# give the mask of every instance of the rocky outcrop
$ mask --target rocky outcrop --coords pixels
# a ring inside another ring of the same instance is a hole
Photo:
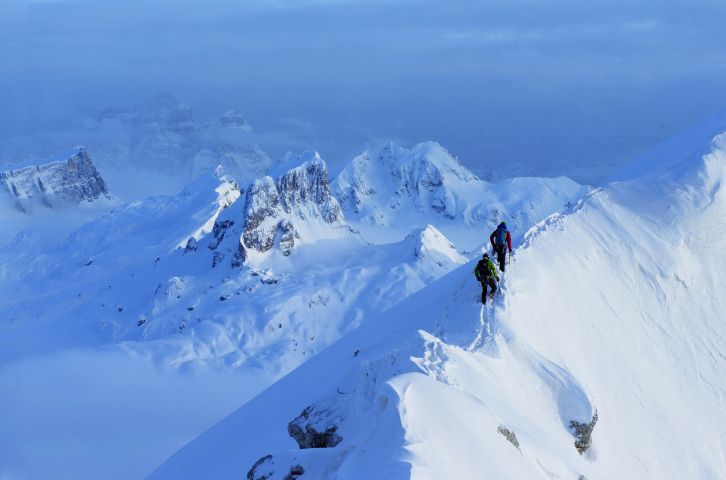
[[[262,252],[266,252],[272,248],[279,223],[277,219],[281,218],[280,194],[277,186],[271,177],[265,177],[255,181],[251,188],[247,191],[244,224],[243,240],[246,247]]]
[[[497,427],[497,432],[501,434],[508,441],[519,450],[520,446],[519,442],[514,432],[508,428],[503,425]]]
[[[304,409],[301,414],[288,424],[288,433],[298,444],[299,448],[303,449],[314,448],[331,448],[336,446],[343,440],[341,436],[336,433],[339,425],[342,419],[332,410],[321,408],[314,406],[309,406]]]
[[[286,212],[294,215],[304,220],[308,213],[318,214],[327,224],[343,220],[342,210],[338,202],[332,194],[330,188],[326,163],[314,152],[308,152],[301,157],[306,160],[302,165],[287,172],[278,179],[277,184],[282,205]]]
[[[19,210],[26,211],[36,205],[40,205],[50,208],[58,206],[78,204],[82,202],[91,202],[101,198],[110,198],[105,182],[93,163],[85,147],[57,155],[63,160],[53,161],[43,165],[21,168],[0,173],[0,187]]]
[[[287,469],[277,469],[280,471],[285,472],[283,477],[281,472],[276,475],[275,468],[275,461],[272,455],[268,454],[258,459],[246,475],[246,480],[272,480],[276,479],[281,480],[293,480],[302,477],[305,473],[305,469],[302,465],[296,464],[291,466]]]
[[[272,455],[269,454],[262,457],[255,462],[247,473],[245,478],[248,480],[267,480],[271,478],[274,473],[273,465],[272,460]]]
[[[304,160],[302,164],[285,172],[276,179],[266,176],[256,180],[243,192],[243,196],[233,205],[222,212],[216,220],[207,244],[208,249],[213,251],[213,266],[217,265],[226,258],[230,258],[230,264],[234,267],[239,267],[254,253],[266,253],[276,248],[283,256],[289,256],[301,242],[311,242],[319,238],[332,238],[344,234],[350,230],[344,220],[342,209],[330,189],[326,164],[317,153],[307,153],[297,159]]]
[[[257,180],[247,192],[243,241],[246,248],[266,253],[277,243],[284,255],[289,255],[301,237],[295,223],[312,221],[333,226],[341,224],[344,219],[341,207],[330,190],[326,163],[315,153],[309,153],[305,162],[300,166],[287,171],[275,181],[270,176]]]
[[[569,427],[576,437],[574,444],[577,451],[581,454],[585,453],[590,448],[592,441],[592,433],[598,420],[598,414],[595,412],[590,422],[586,423],[581,423],[571,419]]]

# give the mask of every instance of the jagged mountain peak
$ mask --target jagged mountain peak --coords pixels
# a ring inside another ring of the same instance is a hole
[[[59,152],[49,158],[46,164],[25,167],[0,173],[0,190],[4,191],[7,199],[14,204],[17,210],[26,211],[36,206],[42,206],[50,208],[94,201],[100,198],[110,198],[105,182],[96,168],[86,148],[82,147],[77,147]]]
[[[297,157],[303,163],[288,170],[276,178],[266,176],[256,179],[245,189],[244,198],[217,218],[207,247],[214,252],[212,264],[216,266],[227,257],[231,257],[231,266],[236,267],[247,261],[260,262],[272,251],[278,251],[284,256],[289,256],[298,244],[315,242],[320,239],[337,237],[348,234],[351,230],[346,224],[342,210],[329,185],[327,165],[316,152],[307,152]]]

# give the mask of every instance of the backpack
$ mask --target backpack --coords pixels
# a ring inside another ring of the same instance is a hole
[[[488,262],[482,258],[477,264],[475,268],[475,275],[478,280],[482,280],[488,278],[490,275],[490,270],[488,266]]]
[[[501,226],[497,228],[495,235],[495,244],[501,246],[505,245],[506,243],[506,237],[507,231],[506,227],[501,227]]]

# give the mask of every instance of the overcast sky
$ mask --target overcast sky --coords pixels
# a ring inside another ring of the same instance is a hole
[[[440,141],[469,165],[490,167],[502,162],[545,163],[583,159],[628,156],[701,117],[726,109],[726,5],[725,1],[549,0],[390,0],[368,1],[342,0],[231,0],[185,1],[81,0],[35,1],[1,0],[0,17],[0,137],[61,127],[108,106],[133,107],[157,92],[173,93],[192,105],[198,117],[214,115],[233,108],[243,113],[258,130],[294,128],[314,147],[331,157],[344,157],[372,143],[388,138],[408,143],[429,139]]]

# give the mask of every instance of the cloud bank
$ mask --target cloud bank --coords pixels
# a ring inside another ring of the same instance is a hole
[[[31,2],[11,0],[0,7],[0,103],[0,128],[8,136],[64,127],[107,106],[135,105],[157,92],[172,92],[192,104],[202,117],[233,108],[244,113],[259,130],[283,130],[285,119],[300,119],[312,126],[305,140],[334,160],[354,154],[372,138],[398,139],[405,143],[431,139],[441,141],[473,168],[490,171],[503,162],[520,162],[536,174],[555,162],[561,170],[593,158],[616,162],[699,118],[726,108],[726,42],[726,3],[719,1],[613,1],[603,2],[500,0],[481,2],[417,0],[363,1],[119,1],[81,0]]]

